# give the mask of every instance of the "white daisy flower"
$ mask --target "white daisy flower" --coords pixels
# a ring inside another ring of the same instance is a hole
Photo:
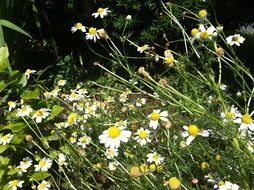
[[[50,183],[44,180],[39,184],[38,183],[37,190],[49,190],[51,186]]]
[[[10,111],[16,107],[16,103],[12,101],[9,101],[8,103],[9,109],[8,110]]]
[[[64,127],[67,128],[67,127],[77,123],[78,115],[77,113],[73,112],[71,112],[67,118],[67,120]]]
[[[79,22],[75,24],[71,29],[72,33],[77,32],[75,31],[80,30],[82,32],[86,32],[86,27],[81,24],[83,23],[79,23]]]
[[[118,162],[114,161],[115,162],[110,162],[108,167],[109,167],[110,172],[111,171],[114,171],[118,168],[116,167],[120,164]]]
[[[50,92],[49,91],[49,96],[56,97],[57,97],[59,92],[60,92],[60,90],[57,86],[55,89]]]
[[[165,121],[169,121],[168,120],[166,117],[168,116],[168,112],[166,111],[162,111],[161,113],[161,110],[157,109],[158,110],[153,110],[153,112],[147,117],[150,119],[149,126],[150,127],[154,129],[154,130],[157,129],[159,122],[159,120]]]
[[[0,145],[5,145],[10,143],[13,138],[13,135],[9,133],[5,135],[1,134],[0,137]]]
[[[67,81],[62,79],[58,81],[57,84],[59,86],[65,86]]]
[[[123,142],[128,142],[129,139],[131,135],[131,131],[123,130],[126,128],[122,126],[119,127],[115,126],[113,126],[104,131],[103,132],[99,137],[100,143],[104,144],[106,148],[108,148],[112,149],[116,148],[116,149],[120,147],[121,140]]]
[[[149,47],[146,43],[145,45],[141,46],[140,45],[137,49],[138,52],[142,53],[149,49]]]
[[[22,161],[20,161],[20,165],[18,165],[22,168],[27,169],[32,165],[32,159],[29,157],[25,157],[25,159],[24,157]]]
[[[185,131],[183,133],[182,131],[182,136],[185,137],[187,137],[186,141],[186,145],[190,145],[191,142],[199,135],[204,137],[208,137],[209,136],[209,132],[206,130],[201,130],[195,125],[190,125],[188,126],[184,125],[183,127]]]
[[[84,149],[87,148],[85,147],[91,143],[91,138],[89,136],[85,135],[83,136],[78,139],[78,143],[76,143]]]
[[[71,102],[80,100],[80,97],[82,97],[78,94],[77,93],[75,90],[71,90],[71,94],[68,95],[66,99]]]
[[[233,104],[228,112],[222,112],[220,115],[223,120],[223,122],[228,122],[232,121],[232,122],[236,123],[237,119],[242,116],[240,112],[239,113],[238,108],[234,107],[234,106]]]
[[[98,34],[97,29],[93,27],[90,27],[88,31],[88,33],[86,33],[86,40],[93,40],[95,43],[97,39],[101,39],[100,38]]]
[[[219,185],[218,190],[238,190],[240,187],[236,184],[234,184],[228,181],[224,181],[226,182],[222,185]]]
[[[139,98],[136,103],[136,106],[139,107],[140,107],[146,103],[146,99],[144,98]]]
[[[22,188],[22,184],[25,182],[20,180],[15,179],[15,180],[10,181],[8,182],[9,186],[9,188],[10,186],[12,190],[17,190],[18,186],[20,188]]]
[[[226,91],[227,89],[227,85],[223,84],[220,84],[219,87],[222,91]]]
[[[164,160],[165,159],[158,154],[159,153],[153,152],[146,155],[147,158],[148,156],[147,161],[147,162],[152,163],[154,162],[156,165],[160,165]]]
[[[33,74],[37,72],[34,70],[27,69],[25,73],[26,78],[29,79],[31,74]]]
[[[226,38],[227,43],[231,46],[235,45],[240,46],[240,44],[244,42],[245,40],[245,38],[241,36],[239,35],[241,34],[236,34],[232,35]]]
[[[134,141],[135,140],[142,146],[146,144],[151,142],[150,138],[149,140],[150,131],[148,129],[140,128],[135,134],[138,136],[134,137]]]
[[[68,164],[66,161],[66,156],[63,154],[61,152],[58,156],[58,161],[59,165],[63,166],[67,166]]]
[[[107,159],[113,159],[113,158],[118,156],[118,149],[112,148],[114,149],[109,149],[111,148],[107,149],[105,152],[105,157],[106,155]]]
[[[108,10],[108,8],[98,8],[97,12],[96,12],[91,15],[95,17],[93,18],[97,18],[99,15],[101,19],[102,18],[108,14],[108,13],[112,11]]]
[[[22,117],[29,116],[30,114],[33,110],[30,106],[26,105],[22,105],[21,108],[18,109],[17,116]]]
[[[254,109],[251,113],[251,114],[246,113],[246,114],[243,115],[235,120],[235,123],[240,124],[240,128],[239,129],[240,132],[247,132],[248,130],[249,128],[249,130],[254,132],[254,123],[252,117],[253,113],[254,115]]]
[[[35,167],[35,171],[47,171],[51,168],[52,164],[52,160],[49,158],[44,158],[40,160],[38,164],[38,165],[33,166]]]
[[[51,110],[47,108],[42,108],[38,110],[33,114],[32,119],[36,119],[35,120],[36,123],[40,123],[43,121],[41,120],[47,118],[50,114],[50,112]]]
[[[205,40],[209,39],[211,40],[213,36],[216,36],[217,32],[216,33],[216,28],[213,26],[211,26],[207,28],[202,24],[200,24],[199,27],[200,34],[199,35],[200,38],[199,39]]]

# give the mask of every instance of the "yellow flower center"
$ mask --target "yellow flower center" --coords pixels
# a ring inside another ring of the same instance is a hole
[[[237,42],[240,40],[239,36],[233,36],[232,39],[232,41]]]
[[[149,46],[146,44],[142,46],[141,49],[143,51],[144,51],[148,50]]]
[[[5,134],[2,138],[3,141],[7,141],[8,140],[8,136],[6,135]]]
[[[241,119],[243,123],[248,124],[250,124],[252,121],[252,119],[250,115],[248,114],[244,114]]]
[[[204,9],[198,12],[200,13],[198,14],[200,18],[203,18],[207,16],[207,11]]]
[[[118,127],[114,126],[112,128],[111,126],[108,130],[108,134],[110,138],[117,138],[121,133],[121,131]]]
[[[168,184],[170,188],[170,189],[174,190],[178,189],[181,185],[181,182],[175,177],[171,177],[168,182]]]
[[[154,154],[152,157],[154,161],[155,159],[155,161],[159,159],[159,158],[158,154]]]
[[[26,72],[26,74],[30,75],[32,71],[29,69],[27,69]]]
[[[13,180],[10,185],[12,187],[17,187],[19,181],[17,180]]]
[[[89,34],[93,35],[96,34],[97,31],[96,28],[92,27],[90,28],[89,29]]]
[[[227,118],[230,119],[234,119],[235,118],[235,114],[232,112],[227,112],[226,115]]]
[[[102,8],[98,8],[97,13],[101,14],[102,13],[104,12],[104,9]]]
[[[44,183],[40,183],[42,184],[39,184],[38,189],[44,189],[46,185]]]
[[[159,113],[155,112],[154,111],[151,115],[151,119],[155,121],[160,119],[160,117]]]
[[[202,31],[200,35],[202,39],[208,39],[209,35],[207,31],[204,31],[203,33]]]
[[[41,167],[45,166],[45,164],[46,164],[44,160],[40,160],[39,163],[40,168]]]
[[[21,109],[21,112],[26,112],[27,111],[27,107],[23,106]]]
[[[10,107],[15,105],[16,104],[12,101],[9,101],[8,104]]]
[[[139,137],[142,139],[145,139],[147,136],[147,132],[144,130],[139,133]]]
[[[44,111],[42,110],[38,110],[37,112],[36,110],[36,115],[38,116],[42,116],[41,117],[44,115]]]
[[[88,139],[86,138],[88,137],[82,137],[81,139],[81,143],[86,143]]]
[[[82,23],[76,23],[76,28],[81,29],[83,27]]]
[[[174,60],[173,56],[168,57],[166,59],[166,63],[169,65],[173,64]]]
[[[193,28],[191,31],[191,36],[193,36],[193,37],[200,32],[199,31],[197,28]]]
[[[199,131],[199,128],[195,125],[190,125],[188,128],[188,133],[192,136],[194,137],[198,135]]]

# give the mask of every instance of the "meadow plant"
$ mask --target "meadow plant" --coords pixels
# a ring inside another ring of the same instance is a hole
[[[79,22],[71,28],[71,32],[80,32],[86,43],[97,43],[108,53],[107,57],[100,55],[93,49],[94,54],[105,58],[105,62],[94,62],[104,73],[101,80],[82,83],[75,85],[63,78],[55,83],[54,89],[48,89],[40,84],[35,84],[34,89],[22,94],[18,100],[10,100],[5,110],[7,125],[3,126],[0,135],[0,179],[1,189],[36,189],[40,190],[57,189],[179,189],[252,189],[254,185],[254,129],[253,112],[254,76],[237,57],[235,49],[244,42],[244,37],[237,34],[226,37],[222,28],[210,22],[207,10],[194,13],[183,7],[178,6],[196,26],[187,31],[176,18],[170,8],[172,4],[166,4],[162,2],[164,15],[170,18],[182,33],[182,39],[173,41],[167,48],[153,44],[136,44],[123,30],[121,38],[124,46],[118,47],[110,37],[110,32],[105,28],[98,29],[92,26],[84,26]],[[107,19],[107,15],[112,13],[109,8],[100,8],[92,14],[97,19]],[[127,47],[137,50],[139,57],[134,57],[128,53]],[[174,51],[172,47],[182,45],[182,51]],[[126,26],[130,21],[132,16],[126,15]],[[143,60],[144,64],[135,64],[135,60]],[[162,68],[156,73],[152,72],[154,67]],[[30,70],[27,80],[31,73],[37,75]],[[225,75],[231,79],[226,81]],[[110,67],[106,62],[110,62]]]

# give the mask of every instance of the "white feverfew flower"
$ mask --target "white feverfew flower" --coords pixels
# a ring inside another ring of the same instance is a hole
[[[99,35],[98,34],[97,29],[93,27],[90,27],[87,33],[86,34],[86,40],[94,40],[92,41],[96,42],[96,40],[100,39]]]
[[[247,132],[249,130],[253,132],[254,132],[254,123],[252,117],[253,113],[254,115],[254,109],[251,113],[251,114],[246,113],[246,114],[243,115],[235,120],[235,123],[240,124],[240,126],[239,131],[242,132]]]
[[[68,164],[66,161],[66,156],[63,154],[61,152],[58,156],[58,161],[59,165],[63,166],[67,166]]]
[[[52,160],[48,158],[44,158],[40,160],[38,164],[38,165],[33,166],[35,167],[35,171],[47,171],[51,168],[52,164]]]
[[[132,16],[131,15],[127,15],[126,18],[127,22],[128,21],[132,20]]]
[[[58,81],[57,84],[59,86],[65,86],[67,81],[62,79]]]
[[[186,141],[186,145],[190,145],[191,142],[199,135],[204,137],[208,137],[209,136],[209,132],[206,130],[201,130],[197,127],[199,126],[193,125],[185,126],[187,125],[183,126],[183,129],[186,131],[182,132],[182,136],[186,138],[187,138]]]
[[[144,98],[139,98],[136,103],[136,106],[139,107],[140,107],[146,103],[146,99]]]
[[[32,159],[29,157],[25,157],[25,159],[24,157],[22,161],[20,161],[20,163],[19,167],[23,169],[28,169],[32,164]]]
[[[98,8],[97,12],[96,12],[91,15],[95,17],[93,18],[97,18],[99,15],[101,19],[102,18],[106,16],[110,11],[111,13],[111,11],[107,9],[109,8],[100,8],[102,7]]]
[[[153,152],[146,155],[147,158],[148,156],[147,161],[147,162],[151,163],[155,163],[156,165],[160,165],[164,160],[165,159],[158,154],[159,153]]]
[[[85,147],[91,143],[91,138],[89,136],[85,135],[83,136],[78,139],[78,143],[76,143],[84,149],[87,148]]]
[[[115,149],[119,148],[121,142],[128,142],[129,139],[131,135],[131,131],[123,130],[126,128],[122,126],[121,127],[113,126],[104,131],[103,132],[99,137],[100,143],[104,144],[106,148]]]
[[[229,111],[224,112],[223,111],[220,115],[223,121],[223,122],[227,123],[225,122],[231,122],[229,121],[236,123],[239,117],[240,118],[242,116],[240,112],[239,112],[237,107],[234,107],[234,105],[232,105]]]
[[[235,45],[240,46],[240,44],[244,42],[245,40],[245,38],[241,36],[239,35],[241,34],[236,34],[232,35],[226,38],[227,43],[231,46]]]
[[[20,180],[14,179],[16,180],[9,181],[8,183],[9,187],[13,190],[17,190],[17,188],[22,188],[22,184],[25,182]]]
[[[42,182],[38,184],[37,189],[38,190],[49,190],[51,186],[50,183],[44,180]]]
[[[60,91],[61,90],[57,87],[54,89],[50,92],[49,91],[49,96],[56,97],[57,97]]]
[[[9,133],[5,135],[1,134],[0,135],[0,145],[5,145],[10,143],[13,138],[13,135]]]
[[[80,30],[82,32],[86,32],[86,27],[82,25],[84,24],[78,22],[78,23],[75,24],[71,29],[72,33],[77,32],[75,31]]]
[[[154,130],[157,129],[159,122],[159,120],[166,121],[167,121],[169,120],[165,117],[168,117],[168,112],[166,111],[162,111],[158,109],[157,110],[153,110],[153,112],[149,115],[148,116],[149,120],[150,118],[149,127],[150,127],[154,129]]]
[[[33,114],[32,119],[36,119],[35,120],[36,123],[40,123],[43,121],[41,120],[47,118],[50,114],[50,112],[51,110],[47,108],[42,108],[38,110]]]
[[[109,149],[111,148],[107,149],[105,152],[105,156],[108,158],[106,159],[112,159],[118,156],[118,149],[112,148],[114,149]]]
[[[228,86],[224,84],[220,84],[219,87],[222,91],[226,91]]]
[[[37,72],[34,70],[27,69],[25,73],[26,78],[29,79],[31,74],[33,74]]]
[[[219,185],[218,190],[238,190],[240,187],[236,184],[234,184],[228,181],[224,181],[226,182],[222,185]]]
[[[22,117],[29,116],[30,114],[33,110],[30,106],[26,105],[22,105],[21,108],[18,109],[17,116]]]
[[[16,106],[17,104],[15,102],[11,101],[8,102],[9,110],[8,108],[9,111],[13,110]]]
[[[149,49],[149,47],[146,43],[145,45],[141,46],[138,47],[137,50],[139,53],[142,53]]]
[[[118,165],[119,165],[119,163],[115,161],[116,162],[110,162],[108,167],[109,167],[110,172],[111,171],[115,171],[116,170]]]
[[[146,145],[146,144],[151,142],[151,140],[149,139],[150,133],[150,131],[148,129],[140,128],[135,134],[138,136],[134,137],[134,141],[135,139],[141,146]]]

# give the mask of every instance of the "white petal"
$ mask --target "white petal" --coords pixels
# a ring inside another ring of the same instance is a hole
[[[190,143],[196,138],[193,136],[189,136],[186,141],[186,144],[189,145],[190,145]]]

